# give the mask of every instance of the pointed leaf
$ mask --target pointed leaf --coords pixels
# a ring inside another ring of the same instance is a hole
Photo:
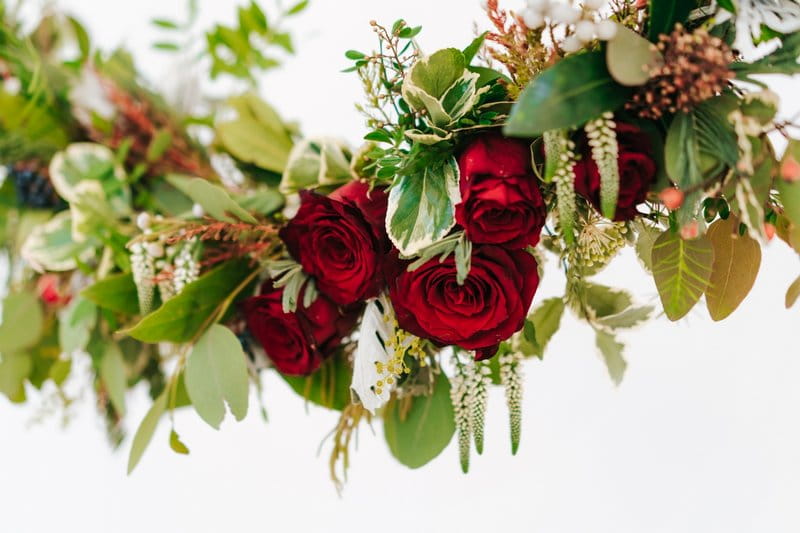
[[[174,175],[167,176],[167,181],[201,206],[208,215],[214,219],[226,222],[235,222],[231,215],[242,221],[253,224],[258,223],[255,218],[229,196],[226,190],[203,179]]]
[[[167,397],[166,393],[162,393],[155,401],[143,419],[138,428],[134,437],[129,457],[127,473],[130,475],[140,461],[143,454],[153,437],[159,421],[165,410],[167,405]]]
[[[552,337],[559,328],[565,306],[562,298],[552,298],[543,301],[534,311],[528,319],[532,324],[536,342],[533,353],[528,355],[533,355],[541,359],[543,358],[545,350]]]
[[[732,216],[725,220],[719,220],[710,226],[706,236],[712,244],[714,259],[709,286],[706,291],[706,300],[709,313],[714,321],[722,320],[731,314],[741,303],[753,287],[761,264],[761,249],[759,243],[747,234],[739,236],[739,220]]]
[[[798,277],[792,284],[787,291],[785,299],[785,305],[787,309],[792,308],[800,296],[800,277]]]
[[[81,296],[93,302],[99,307],[128,315],[135,315],[139,314],[139,310],[137,290],[131,273],[122,273],[109,276],[98,281],[81,292]]]
[[[170,433],[169,443],[172,450],[179,454],[188,455],[190,452],[187,446],[181,441],[179,436],[174,429]]]
[[[125,395],[127,388],[127,381],[124,361],[122,352],[118,345],[112,342],[107,345],[103,353],[100,363],[100,377],[104,384],[112,404],[114,408],[120,416],[124,416],[126,410],[125,399]]]
[[[610,376],[615,384],[618,385],[622,382],[627,366],[627,364],[623,357],[624,345],[618,343],[612,334],[604,331],[596,331],[596,344],[602,355]]]

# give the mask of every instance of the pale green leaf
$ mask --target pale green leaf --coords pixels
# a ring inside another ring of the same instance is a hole
[[[170,433],[169,442],[172,450],[179,454],[186,455],[190,454],[188,447],[181,441],[179,436],[174,429]]]
[[[632,307],[621,312],[598,319],[598,323],[613,330],[617,329],[632,328],[648,320],[651,316],[654,310],[652,306],[646,306],[642,307]]]
[[[650,79],[650,72],[663,64],[664,59],[662,55],[650,42],[640,35],[619,23],[615,23],[617,28],[615,37],[608,42],[606,50],[606,59],[609,72],[614,79],[619,83],[626,86],[641,86]]]
[[[761,249],[759,243],[748,235],[739,235],[739,220],[732,216],[725,220],[720,219],[708,228],[707,237],[713,248],[714,259],[710,281],[706,293],[706,301],[709,312],[713,320],[720,321],[730,315],[743,301],[754,285],[761,263]]]
[[[63,211],[53,217],[50,221],[35,228],[24,242],[21,251],[21,255],[35,270],[57,272],[76,270],[78,262],[87,262],[94,256],[96,243],[91,239],[81,242],[77,242],[73,239],[72,226],[72,219],[70,211]]]
[[[451,157],[445,161],[427,166],[417,174],[401,176],[390,191],[386,221],[388,235],[403,256],[412,256],[446,236],[455,224],[455,205],[461,201],[459,186],[459,170],[455,158]]]
[[[528,319],[532,323],[535,333],[536,344],[533,355],[541,359],[544,355],[544,352],[552,337],[559,329],[565,306],[562,298],[553,298],[542,301]]]
[[[172,175],[167,176],[167,181],[202,207],[207,215],[217,220],[228,222],[235,222],[234,217],[242,221],[253,224],[258,223],[255,218],[236,202],[232,199],[225,189],[200,178],[192,178],[184,176]]]
[[[59,317],[59,343],[63,352],[68,353],[78,350],[83,350],[89,341],[92,330],[96,323],[97,313],[97,309],[94,303],[79,296],[74,298],[61,313]]]
[[[387,404],[384,414],[384,435],[392,454],[403,464],[411,468],[418,468],[425,465],[441,453],[449,443],[455,431],[454,415],[450,397],[450,384],[444,374],[438,374],[432,395],[412,397],[410,408],[407,412],[398,405],[402,400],[393,399]]]
[[[648,272],[652,272],[652,249],[656,240],[661,234],[658,230],[645,224],[642,221],[638,220],[633,223],[636,230],[637,236],[635,248],[637,256],[643,266]]]
[[[230,329],[220,325],[212,325],[193,347],[186,366],[185,377],[186,389],[195,409],[202,419],[217,430],[225,416],[225,402],[237,420],[242,420],[247,413],[249,385],[246,358],[240,342]]]
[[[714,255],[710,241],[704,237],[692,240],[684,240],[677,233],[667,230],[655,242],[652,253],[653,273],[657,288],[667,317],[673,321],[679,320],[691,310],[705,292],[711,278]]]
[[[100,375],[115,411],[122,417],[126,413],[125,399],[125,395],[127,388],[127,381],[124,361],[122,351],[116,343],[111,342],[106,345],[100,363]]]
[[[33,369],[33,365],[30,355],[23,353],[14,353],[9,352],[0,354],[0,392],[8,397],[11,402],[22,402],[25,398],[25,392],[24,385],[25,381],[30,375]]]
[[[165,411],[168,399],[165,391],[155,401],[143,419],[135,433],[129,456],[127,472],[130,475],[137,465],[153,437],[159,421]]]
[[[44,318],[39,300],[33,292],[21,292],[8,295],[2,303],[2,321],[0,321],[0,353],[13,353],[34,346],[42,335]]]
[[[608,370],[609,375],[614,383],[618,385],[622,382],[627,366],[627,364],[623,356],[624,345],[618,343],[613,335],[604,331],[598,330],[596,333],[596,342],[597,346],[600,351]]]

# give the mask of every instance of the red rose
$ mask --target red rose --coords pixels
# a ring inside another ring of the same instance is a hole
[[[360,181],[353,181],[337,189],[329,195],[329,198],[352,205],[360,211],[365,220],[369,223],[379,240],[389,244],[388,236],[386,232],[385,222],[388,205],[388,196],[383,188],[374,188],[370,192],[370,187],[368,183]]]
[[[460,186],[462,202],[456,206],[456,220],[465,230],[468,238],[475,243],[497,244],[512,248],[523,248],[529,245],[534,247],[538,242],[546,217],[545,205],[532,170],[529,143],[492,134],[479,137],[466,148],[459,158],[459,166],[461,175]]]
[[[307,191],[301,191],[301,205],[295,217],[281,230],[280,235],[292,255],[302,266],[304,271],[315,278],[317,288],[335,302],[341,305],[347,305],[377,296],[383,280],[379,270],[380,243],[371,226],[356,206]]]
[[[450,256],[442,263],[437,257],[411,272],[405,270],[405,265],[394,265],[399,274],[390,282],[390,295],[400,327],[420,337],[426,338],[442,345],[456,345],[466,349],[477,351],[476,358],[481,359],[493,356],[500,343],[522,328],[539,282],[536,260],[528,252],[520,250],[507,250],[496,246],[484,245],[474,248],[469,275],[462,286],[458,285],[454,258]]]
[[[323,295],[319,295],[313,304],[308,309],[299,304],[296,313],[284,313],[282,306],[283,289],[274,289],[268,281],[268,290],[259,296],[249,298],[242,303],[243,308],[249,330],[260,343],[268,356],[280,372],[289,375],[308,375],[315,371],[324,359],[330,356],[340,344],[343,337],[353,330],[359,315],[352,310],[345,312]]]
[[[631,220],[638,215],[637,206],[643,202],[656,177],[657,169],[650,140],[647,134],[637,127],[626,123],[616,122],[616,129],[619,148],[619,155],[618,159],[620,179],[620,186],[616,212],[614,220],[619,221]],[[591,152],[587,139],[583,138],[578,142],[578,153],[582,154],[582,159],[574,167],[576,192],[591,202],[600,211],[600,174]]]

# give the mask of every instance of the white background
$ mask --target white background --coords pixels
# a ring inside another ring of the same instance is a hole
[[[702,304],[684,321],[673,325],[663,318],[625,336],[629,371],[621,388],[613,387],[597,354],[589,328],[569,317],[550,345],[545,361],[528,363],[522,445],[517,457],[510,457],[505,406],[499,389],[491,398],[485,455],[474,460],[469,475],[461,474],[454,445],[421,471],[412,471],[394,462],[382,440],[380,424],[362,428],[348,483],[340,499],[327,477],[327,446],[318,457],[318,445],[337,420],[335,413],[308,407],[271,373],[265,380],[265,399],[271,420],[265,425],[254,408],[243,423],[226,421],[220,433],[208,428],[192,411],[179,414],[177,428],[193,453],[185,458],[169,451],[165,423],[133,476],[124,475],[129,441],[116,454],[109,449],[89,394],[76,406],[71,424],[63,430],[56,416],[33,426],[34,408],[19,408],[0,398],[0,532],[109,532],[392,531],[530,531],[547,533],[800,532],[800,353],[797,340],[800,310],[783,310],[784,291],[800,271],[796,255],[776,240],[766,248],[761,274],[751,297],[724,323],[712,324]],[[467,44],[481,12],[472,0],[337,1],[315,0],[307,13],[295,21],[298,55],[285,68],[266,77],[261,94],[311,134],[337,134],[356,144],[365,131],[352,105],[361,95],[354,75],[340,74],[345,49],[370,50],[374,39],[367,22],[372,18],[389,24],[398,16],[425,27],[419,41],[426,50]],[[180,16],[185,6],[180,0],[62,0],[58,3],[80,16],[103,48],[124,42],[142,58],[141,67],[157,80],[170,71],[168,59],[147,49],[156,36],[147,21],[152,16]],[[601,277],[607,283],[634,291],[645,303],[656,298],[654,286],[629,253]],[[201,0],[203,24],[231,19],[235,0]],[[537,299],[560,294],[564,281],[551,264]],[[132,422],[139,421],[148,405],[141,390],[129,398]],[[796,110],[798,82],[784,81],[778,88]]]

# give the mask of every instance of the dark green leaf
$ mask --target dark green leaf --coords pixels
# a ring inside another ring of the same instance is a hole
[[[690,13],[697,5],[696,0],[650,0],[650,22],[648,34],[649,40],[654,43],[659,41],[659,35],[671,33],[677,23],[685,23]]]
[[[96,282],[81,292],[81,296],[93,302],[99,307],[128,315],[135,315],[139,314],[139,310],[137,290],[131,273],[121,273],[119,274],[114,274]]]
[[[590,52],[569,56],[537,76],[523,92],[513,108],[504,132],[509,136],[534,137],[550,130],[558,130],[580,126],[608,111],[613,111],[622,106],[630,97],[631,89],[624,87],[613,80],[606,66],[605,55],[601,52]]]

